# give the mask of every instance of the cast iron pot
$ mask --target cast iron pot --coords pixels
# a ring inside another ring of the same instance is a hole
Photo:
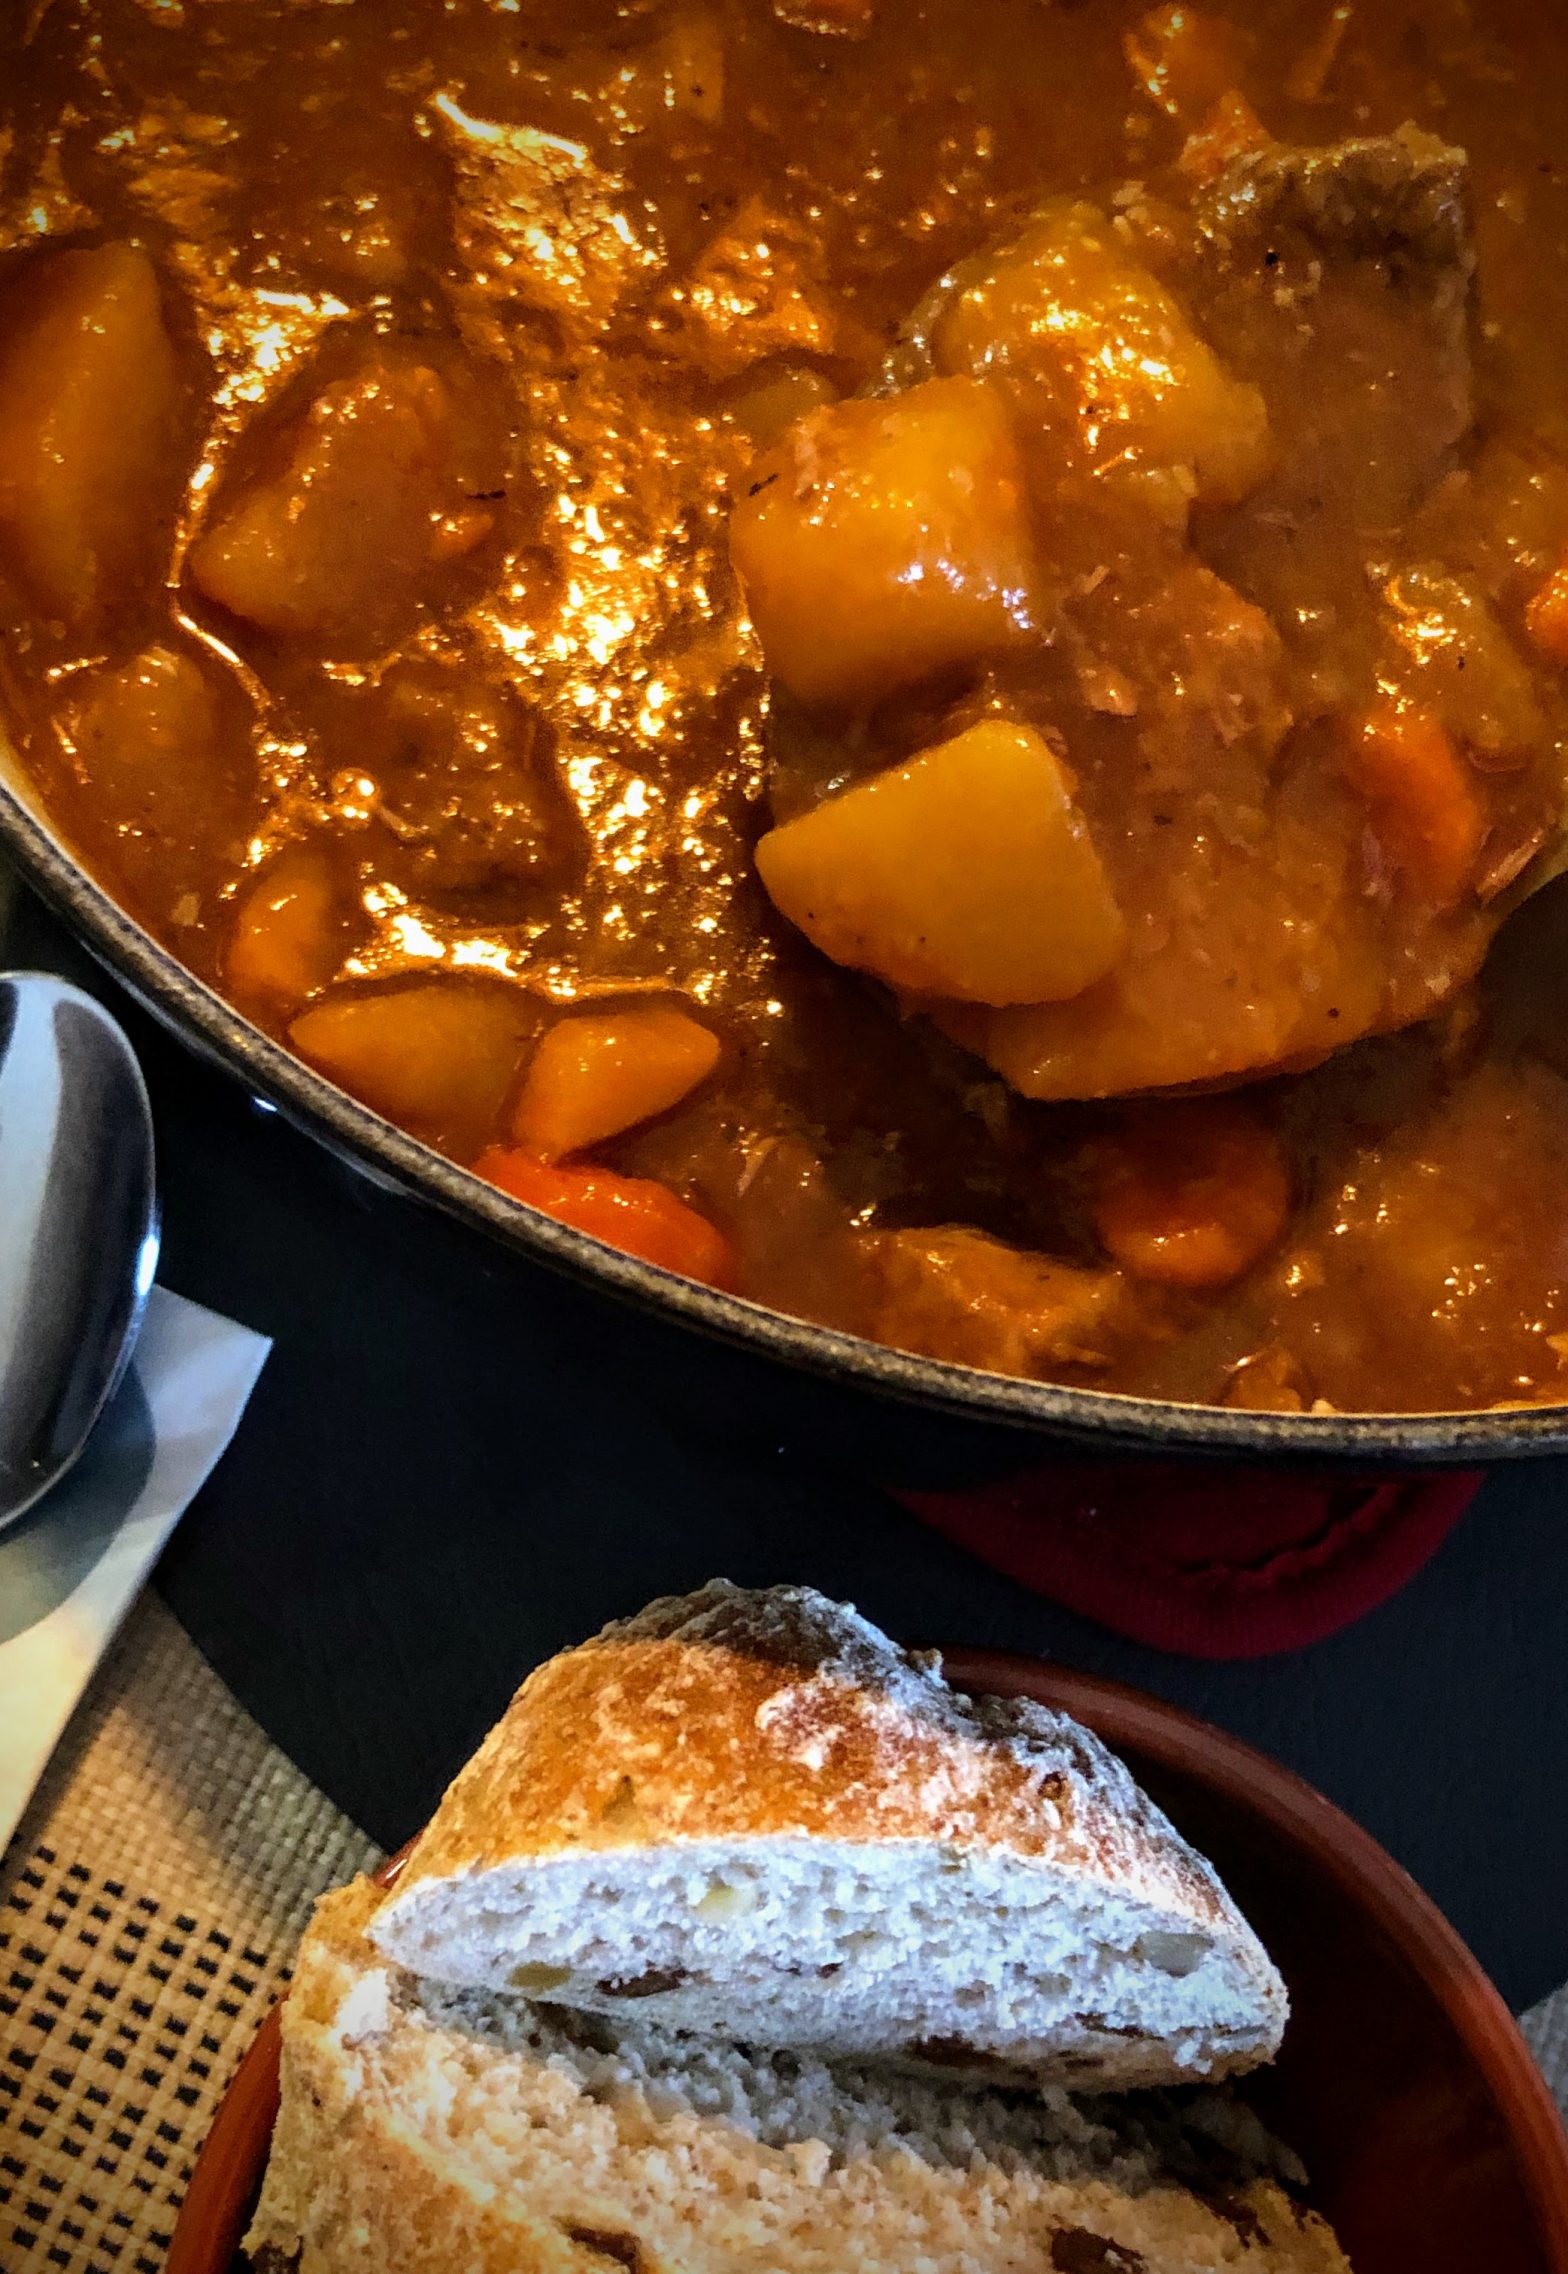
[[[93,954],[161,1025],[318,1140],[361,1177],[453,1220],[468,1234],[560,1275],[577,1293],[562,1292],[563,1319],[589,1306],[595,1350],[604,1363],[634,1365],[642,1381],[746,1440],[792,1440],[893,1482],[952,1485],[1023,1468],[1052,1445],[1084,1456],[1279,1461],[1346,1472],[1487,1464],[1496,1460],[1568,1451],[1568,1407],[1420,1415],[1287,1415],[1179,1405],[1003,1377],[911,1355],[767,1310],[670,1275],[514,1202],[358,1103],[244,1019],[129,917],[89,874],[51,824],[32,785],[0,742],[0,841]]]

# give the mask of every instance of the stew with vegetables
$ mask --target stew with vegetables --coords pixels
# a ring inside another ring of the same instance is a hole
[[[79,855],[158,938],[312,1066],[516,1199],[655,1263],[796,1314],[961,1364],[1127,1392],[1266,1409],[1440,1409],[1568,1399],[1568,958],[1551,883],[1568,850],[1568,30],[1517,0],[445,0],[33,0],[0,30],[0,703],[15,750]]]

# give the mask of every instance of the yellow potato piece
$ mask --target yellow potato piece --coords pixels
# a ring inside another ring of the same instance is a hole
[[[583,1014],[566,1018],[543,1037],[529,1065],[512,1117],[512,1137],[537,1157],[550,1161],[589,1148],[672,1108],[712,1072],[721,1052],[717,1037],[689,1015],[668,1005],[659,1005],[602,1014]]]
[[[189,569],[204,597],[273,635],[373,649],[396,636],[439,583],[446,565],[484,539],[493,523],[467,510],[462,486],[461,443],[452,392],[435,370],[392,361],[326,387],[292,428],[284,461],[272,475],[220,504],[216,520],[192,550]]]
[[[223,700],[202,664],[185,651],[154,645],[113,669],[73,681],[77,696],[64,721],[83,805],[93,813],[114,815],[114,873],[132,885],[141,905],[182,924],[191,920],[195,894],[203,903],[219,884],[226,862],[240,858],[246,826],[245,788],[252,764],[234,706]]]
[[[1062,201],[1053,207],[959,292],[936,323],[931,346],[940,371],[976,375],[999,372],[1044,384],[1043,415],[1075,421],[1094,459],[1125,462],[1126,472],[1190,469],[1200,502],[1237,503],[1265,476],[1271,454],[1266,406],[1258,390],[1228,373],[1163,284],[1119,247],[1111,224],[1093,208]]]
[[[1036,613],[1038,577],[1019,452],[1006,405],[997,392],[978,379],[930,380],[891,400],[847,401],[807,416],[757,466],[732,522],[731,550],[770,669],[801,701],[817,706],[858,704],[1027,637]]]
[[[343,908],[329,858],[320,847],[295,845],[273,860],[240,901],[223,964],[228,984],[240,1001],[272,1008],[295,1009],[331,979],[340,961]]]
[[[0,312],[0,550],[41,609],[73,625],[94,619],[117,592],[151,567],[161,519],[174,500],[180,388],[175,356],[165,325],[157,276],[145,252],[122,244],[43,256],[26,270]]]
[[[503,984],[444,979],[389,984],[372,992],[334,994],[308,1008],[290,1025],[289,1040],[303,1058],[389,1119],[468,1158],[492,1137],[536,1015],[530,1002]]]
[[[768,834],[757,847],[757,868],[776,906],[826,955],[907,991],[994,1006],[1062,1000],[1077,995],[1109,971],[1124,946],[1124,925],[1061,763],[1041,737],[1026,726],[987,721],[900,767],[878,775]]]

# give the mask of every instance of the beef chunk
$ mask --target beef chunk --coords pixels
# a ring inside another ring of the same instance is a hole
[[[1454,464],[1454,451],[1473,426],[1472,303],[1475,266],[1464,154],[1408,127],[1394,135],[1312,149],[1273,147],[1238,158],[1200,198],[1193,289],[1224,352],[1265,393],[1277,449],[1275,476],[1248,501],[1250,513],[1203,542],[1212,565],[1281,624],[1302,627],[1295,660],[1310,677],[1308,709],[1340,707],[1348,678],[1366,674],[1355,595],[1372,560],[1387,559],[1399,533]]]
[[[1430,462],[1453,446],[1471,425],[1471,321],[1475,267],[1466,154],[1408,126],[1392,136],[1352,140],[1319,148],[1272,146],[1237,157],[1199,199],[1197,214],[1203,241],[1232,285],[1251,283],[1277,320],[1278,303],[1295,304],[1324,344],[1339,346],[1342,302],[1360,292],[1364,349],[1383,347],[1415,390],[1401,406]],[[1382,299],[1375,321],[1370,304],[1375,293]]]
[[[1207,234],[1231,249],[1265,238],[1276,251],[1281,240],[1304,239],[1319,253],[1388,260],[1402,275],[1439,273],[1467,291],[1475,268],[1468,195],[1468,161],[1464,152],[1408,126],[1391,136],[1348,140],[1319,148],[1270,145],[1235,158],[1200,200],[1199,216]]]

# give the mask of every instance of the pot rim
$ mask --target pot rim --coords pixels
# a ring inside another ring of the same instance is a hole
[[[1568,1405],[1459,1412],[1292,1415],[1183,1404],[1003,1376],[904,1352],[697,1284],[642,1261],[512,1199],[363,1105],[248,1021],[122,908],[66,845],[13,774],[0,780],[0,839],[26,878],[59,910],[95,956],[160,1023],[370,1178],[480,1230],[500,1244],[629,1305],[669,1317],[707,1337],[830,1381],[960,1420],[1073,1442],[1080,1450],[1321,1464],[1426,1467],[1475,1465],[1568,1451]]]

